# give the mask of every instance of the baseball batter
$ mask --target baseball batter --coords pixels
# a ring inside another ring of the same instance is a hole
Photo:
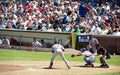
[[[63,46],[61,44],[57,44],[57,43],[53,45],[51,49],[53,54],[51,59],[50,62],[49,69],[52,69],[53,63],[54,60],[57,55],[60,55],[66,64],[69,70],[70,68],[69,64],[64,55],[63,52],[65,50]]]

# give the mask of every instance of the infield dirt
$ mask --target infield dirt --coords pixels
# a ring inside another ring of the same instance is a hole
[[[70,61],[71,69],[67,69],[67,68],[64,62],[62,61],[55,61],[54,64],[53,69],[47,69],[48,65],[49,65],[49,61],[1,61],[0,64],[0,75],[83,75],[98,74],[103,73],[116,72],[120,72],[120,67],[118,66],[116,66],[110,65],[110,68],[101,68],[97,67],[100,65],[95,63],[95,67],[94,68],[88,67],[83,67],[84,63],[78,62],[76,62]]]

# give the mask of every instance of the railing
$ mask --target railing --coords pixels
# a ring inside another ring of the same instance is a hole
[[[0,32],[0,37],[5,36],[9,36],[14,38],[18,41],[20,41],[19,43],[22,47],[23,42],[22,44],[23,40],[25,42],[32,42],[32,38],[36,37],[37,39],[38,37],[38,41],[40,39],[44,39],[48,42],[51,43],[55,43],[53,42],[57,41],[62,44],[65,44],[66,41],[68,41],[68,37],[72,36],[71,35],[71,33],[66,33],[52,32],[47,32],[33,31],[26,31],[12,30],[7,30],[1,29]],[[101,35],[91,35],[96,38],[97,38],[100,44],[104,47],[110,52],[111,52],[111,54],[113,53],[120,54],[120,36],[115,36]]]
[[[9,30],[1,29],[0,32],[0,37],[7,36],[7,37],[10,41],[12,37],[12,39],[17,41],[17,44],[12,44],[15,45],[20,46],[19,49],[21,49],[21,46],[26,46],[24,45],[29,46],[30,46],[33,41],[33,38],[37,38],[38,41],[42,40],[40,39],[44,39],[44,41],[49,45],[46,47],[51,47],[52,44],[56,42],[54,41],[57,41],[62,44],[63,44],[67,41],[69,36],[72,36],[70,34],[72,33],[65,33],[51,32],[47,32],[33,31],[27,31],[13,30]]]
[[[19,48],[16,49],[23,49],[21,47],[27,47],[31,46],[31,45],[33,41],[33,39],[34,37],[21,36],[15,36],[14,34],[12,35],[0,34],[0,37],[2,37],[6,36],[10,41],[11,46],[15,47],[13,46],[19,46]],[[35,37],[39,42],[42,40],[44,40],[47,45],[46,48],[52,47],[51,46],[55,41],[57,39],[53,38],[48,38],[50,37],[46,38]]]

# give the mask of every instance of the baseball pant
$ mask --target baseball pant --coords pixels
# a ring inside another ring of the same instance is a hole
[[[100,57],[100,61],[102,65],[106,65],[107,64],[106,61],[106,57],[102,56]]]
[[[95,58],[93,57],[86,57],[84,58],[85,62],[89,65],[92,65],[93,62],[95,62]]]
[[[53,63],[54,60],[57,55],[60,55],[64,61],[67,66],[69,66],[69,64],[64,55],[62,52],[55,52],[55,54],[54,52],[50,61],[50,63]]]

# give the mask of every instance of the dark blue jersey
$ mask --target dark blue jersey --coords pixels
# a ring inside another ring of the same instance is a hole
[[[79,14],[82,18],[83,17],[87,14],[88,8],[86,6],[80,5],[79,10]]]

